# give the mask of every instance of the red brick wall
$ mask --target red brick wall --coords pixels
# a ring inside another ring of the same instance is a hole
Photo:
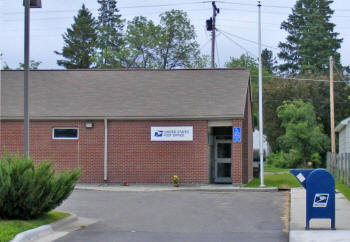
[[[169,183],[171,175],[178,174],[181,183],[208,183],[207,132],[207,121],[109,121],[108,126],[108,182],[119,183],[123,180],[133,183]],[[94,128],[90,129],[85,128],[85,121],[31,121],[30,128],[30,155],[38,162],[52,156],[55,166],[60,170],[67,168],[81,167],[84,172],[79,182],[103,182],[104,134],[104,121],[94,121]],[[186,142],[150,142],[150,126],[194,126],[194,140]],[[1,153],[4,146],[9,152],[23,152],[23,123],[19,121],[1,121]],[[79,127],[79,140],[52,140],[52,127]]]
[[[30,126],[30,155],[37,163],[51,157],[53,161],[53,165],[57,167],[57,170],[72,169],[76,167],[81,167],[83,172],[80,182],[103,182],[104,126],[103,121],[94,121],[94,129],[86,129],[84,121],[31,121]],[[8,152],[18,152],[23,154],[23,122],[19,121],[2,121],[1,126],[1,153],[4,147]],[[52,139],[52,127],[75,127],[79,128],[79,140],[56,140]]]
[[[180,183],[209,183],[208,174],[207,141],[207,121],[110,121],[108,125],[109,132],[108,159],[108,178],[109,182],[118,183],[125,179],[129,182],[154,183],[169,183],[173,174],[179,175]],[[150,130],[151,126],[193,126],[194,137],[193,141],[155,142],[150,142]]]
[[[248,183],[253,177],[253,146],[252,148],[253,141],[253,137],[252,133],[253,131],[252,114],[251,105],[250,92],[250,88],[248,88],[247,94],[245,111],[244,120],[243,143],[244,141],[243,148],[243,158],[244,162],[243,177],[243,183]]]
[[[232,183],[235,184],[242,184],[243,182],[243,153],[242,155],[243,145],[243,120],[233,120],[232,124],[232,128],[238,127],[241,128],[241,142],[232,142]]]
[[[232,144],[232,184],[246,184],[252,179],[253,175],[253,150],[252,145],[253,139],[252,132],[253,128],[252,123],[252,115],[250,97],[250,92],[248,89],[247,94],[244,118],[243,120],[233,120],[232,127],[241,127],[241,142],[238,143],[234,142]]]

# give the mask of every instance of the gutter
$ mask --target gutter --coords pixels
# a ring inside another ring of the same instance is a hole
[[[104,119],[104,182],[107,182],[108,176],[107,177],[108,171],[108,139],[108,120],[106,119]]]

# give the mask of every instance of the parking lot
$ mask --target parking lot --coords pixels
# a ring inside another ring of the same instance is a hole
[[[285,214],[285,205],[287,194],[279,192],[212,192],[186,191],[160,192],[110,192],[77,190],[57,209],[63,211],[69,211],[79,216],[98,219],[98,222],[88,227],[71,233],[57,240],[61,242],[68,241],[179,241],[283,241],[288,241],[288,234],[283,231],[286,226],[282,218]]]

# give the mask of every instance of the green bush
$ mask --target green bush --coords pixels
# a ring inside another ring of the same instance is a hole
[[[5,219],[32,219],[50,211],[60,205],[72,192],[76,183],[80,177],[80,169],[74,169],[71,173],[69,170],[56,175],[56,170],[51,168],[52,162],[48,161],[40,162],[35,168],[34,161],[30,158],[6,153],[0,159],[0,218]]]
[[[304,167],[303,164],[303,159],[300,155],[296,150],[290,149],[288,154],[283,151],[280,151],[275,153],[271,153],[271,154],[267,156],[267,164],[268,164],[275,167],[282,168],[311,168],[309,167]],[[310,161],[312,165],[313,168],[317,168],[320,167],[321,163],[321,158],[319,154],[314,152],[311,156],[311,160]]]
[[[267,156],[267,163],[275,167],[284,168],[295,168],[298,166],[298,162],[300,159],[298,155],[294,150],[290,150],[289,154],[282,151],[280,151],[276,153],[271,153],[271,154]]]

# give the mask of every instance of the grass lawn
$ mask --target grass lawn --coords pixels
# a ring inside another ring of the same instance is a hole
[[[36,219],[30,220],[0,220],[0,242],[5,242],[9,241],[14,238],[16,234],[24,231],[38,227],[42,225],[48,224],[56,221],[66,217],[70,215],[69,213],[60,212],[56,211],[52,211]]]
[[[289,172],[290,169],[288,168],[279,168],[268,165],[264,166],[264,172]]]
[[[268,187],[288,188],[297,187],[301,187],[301,185],[293,175],[289,173],[289,169],[278,168],[266,166],[264,170],[266,172],[273,173],[264,175],[264,184]],[[336,189],[340,192],[350,201],[350,187],[347,186],[343,184],[336,180]],[[244,186],[246,187],[259,187],[260,183],[260,178],[254,178],[254,179],[249,182],[249,183]],[[288,173],[278,174],[278,172],[282,172],[282,171],[286,171]]]
[[[292,187],[300,187],[301,185],[293,175],[289,173],[285,173],[283,174],[278,174],[264,175],[264,184],[269,187],[289,188]],[[259,187],[260,183],[260,178],[255,178],[247,184],[244,186],[249,187]]]
[[[336,189],[344,195],[347,199],[348,200],[350,201],[350,187],[347,186],[343,184],[336,180]]]

